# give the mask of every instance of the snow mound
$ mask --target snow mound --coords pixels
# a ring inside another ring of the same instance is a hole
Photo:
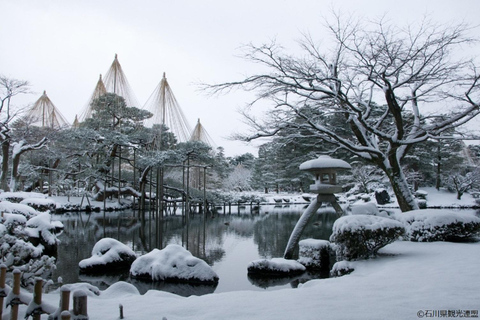
[[[154,281],[170,281],[189,282],[214,283],[218,283],[218,276],[206,262],[194,256],[182,246],[174,244],[170,244],[162,250],[156,249],[136,259],[133,263],[130,269],[130,275],[134,278],[146,279]]]
[[[467,239],[474,236],[480,232],[480,218],[470,215],[472,214],[450,211],[445,212],[432,209],[425,209],[423,210],[416,210],[398,214],[397,218],[405,224],[408,238],[412,241],[446,241]]]
[[[140,295],[140,293],[137,288],[133,285],[129,283],[122,281],[120,281],[115,283],[110,286],[104,291],[101,293],[101,297],[104,298],[119,298],[130,295]]]
[[[63,285],[61,289],[65,290],[69,290],[71,292],[81,292],[85,294],[90,297],[98,296],[102,293],[101,292],[98,287],[91,285],[87,283],[72,283],[74,284],[69,284]]]
[[[136,258],[136,256],[132,249],[115,239],[111,238],[103,238],[96,243],[93,248],[91,257],[80,261],[79,264],[80,271],[86,273],[104,273],[115,270],[128,269]]]
[[[291,260],[282,258],[273,258],[271,259],[261,259],[250,262],[247,268],[249,274],[281,275],[288,275],[302,273],[306,270],[305,266],[295,260]]]

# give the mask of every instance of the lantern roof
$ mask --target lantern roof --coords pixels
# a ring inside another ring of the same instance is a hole
[[[315,171],[319,169],[351,169],[351,166],[345,160],[335,159],[327,155],[322,155],[316,159],[309,160],[300,164],[299,169],[307,171]]]

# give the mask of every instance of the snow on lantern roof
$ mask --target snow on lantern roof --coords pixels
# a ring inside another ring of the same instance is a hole
[[[309,160],[300,164],[299,169],[309,171],[314,171],[318,169],[351,169],[350,164],[343,160],[331,158],[330,156],[326,155],[322,155],[316,159]]]

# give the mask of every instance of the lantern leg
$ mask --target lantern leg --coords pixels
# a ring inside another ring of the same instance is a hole
[[[317,198],[313,199],[300,218],[294,228],[291,234],[284,253],[284,259],[292,259],[294,250],[298,244],[300,237],[308,222],[311,218],[318,210],[321,207],[322,201],[319,201],[319,197],[315,197]]]
[[[319,202],[327,202],[331,204],[335,211],[338,217],[340,217],[344,214],[343,210],[337,201],[335,195],[333,194],[319,194],[317,199],[318,199]]]

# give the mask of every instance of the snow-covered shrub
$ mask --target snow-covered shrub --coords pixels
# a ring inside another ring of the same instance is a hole
[[[415,192],[415,197],[419,199],[423,199],[426,200],[428,195],[428,192],[423,190],[418,190],[416,191]]]
[[[0,208],[3,214],[0,220],[0,258],[10,272],[14,269],[18,269],[22,271],[22,282],[24,286],[33,285],[33,281],[35,277],[47,277],[55,267],[55,258],[50,255],[47,251],[47,247],[56,248],[58,241],[55,234],[55,230],[64,226],[59,222],[52,222],[51,217],[49,213],[40,213],[34,209],[24,204],[11,203],[7,201],[0,201]]]
[[[249,274],[265,275],[272,276],[286,276],[304,273],[306,269],[304,265],[294,260],[290,260],[282,258],[273,258],[271,259],[261,259],[250,262],[247,268]]]
[[[427,207],[427,200],[423,199],[419,199],[418,198],[417,203],[420,209],[426,209]]]
[[[27,205],[18,203],[14,203],[7,201],[0,201],[0,212],[15,214],[19,214],[24,216],[28,219],[37,215],[39,212],[33,208]]]
[[[336,262],[333,266],[331,271],[330,272],[330,276],[333,277],[339,277],[350,273],[354,271],[354,269],[351,262],[343,260],[342,261]]]
[[[136,258],[135,252],[126,245],[115,239],[109,238],[103,238],[95,244],[92,250],[92,256],[89,258],[81,260],[79,263],[80,272],[87,273],[105,273],[109,271],[128,269]]]
[[[377,204],[382,205],[392,202],[389,194],[387,190],[383,188],[381,188],[376,190],[375,191],[375,198],[377,202]]]
[[[49,211],[50,212],[55,212],[56,210],[56,203],[53,199],[37,198],[26,198],[20,202],[20,204],[24,204],[29,206],[33,208],[38,211],[43,212]]]
[[[19,203],[25,199],[30,198],[45,198],[45,195],[41,194],[42,193],[28,192],[4,192],[0,193],[0,200],[15,203]]]
[[[16,214],[4,214],[4,216],[1,220],[1,221],[5,228],[7,233],[10,234],[20,234],[23,230],[26,224],[27,220],[24,215]]]
[[[214,283],[218,283],[218,276],[206,262],[193,256],[189,251],[179,245],[171,244],[161,250],[155,249],[148,253],[136,259],[133,263],[130,269],[130,274],[132,278],[143,279],[153,281],[170,281],[187,282]]]
[[[299,242],[299,257],[298,262],[305,266],[306,268],[311,269],[316,269],[325,270],[329,269],[330,265],[330,255],[331,249],[330,242],[326,240],[310,239],[304,239]]]
[[[57,248],[59,241],[56,236],[57,231],[61,230],[63,228],[63,224],[58,221],[51,221],[51,215],[47,212],[43,212],[34,217],[27,221],[26,226],[26,230],[29,236],[29,241],[36,245],[41,244],[44,248],[44,253],[50,256],[55,256],[57,252]]]
[[[416,210],[403,213],[398,215],[398,219],[404,223],[406,227],[406,237],[411,241],[429,242],[430,241],[459,241],[468,239],[480,233],[480,218],[474,216],[466,213],[453,212],[447,212],[431,209],[426,209],[422,210]]]
[[[336,220],[333,226],[333,232],[329,241],[336,243],[336,248],[337,260],[348,260],[365,259],[376,255],[377,251],[381,248],[397,239],[404,234],[405,228],[401,222],[387,218],[369,215],[352,215],[348,216],[344,216]]]

